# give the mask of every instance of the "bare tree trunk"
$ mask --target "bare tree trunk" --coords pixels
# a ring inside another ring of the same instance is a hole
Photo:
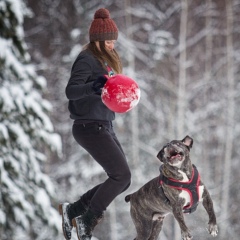
[[[234,136],[233,137],[234,117],[234,111],[235,107],[234,96],[234,84],[233,49],[233,38],[232,34],[233,30],[233,17],[232,0],[226,0],[227,22],[227,80],[228,84],[227,95],[227,107],[228,105],[227,112],[227,126],[225,151],[224,166],[223,177],[222,175],[223,182],[221,210],[221,221],[224,221],[224,224],[222,224],[222,230],[221,228],[223,238],[225,238],[227,233],[227,229],[229,225],[228,223],[229,197],[229,191],[231,172],[231,163],[233,146],[233,142]]]
[[[206,58],[205,63],[205,74],[204,78],[205,82],[205,92],[203,102],[204,100],[204,104],[207,104],[209,98],[208,97],[208,89],[209,83],[211,79],[212,73],[212,63],[213,45],[212,24],[212,0],[206,0],[207,9],[206,20],[206,27],[205,25],[206,32],[206,36],[205,43],[206,47],[205,49],[206,53],[205,54]],[[210,161],[208,160],[210,159],[209,154],[209,141],[205,141],[202,143],[206,146],[203,147],[203,168],[206,169],[211,169],[209,166]],[[206,118],[205,123],[204,127],[203,125],[204,136],[209,136],[209,123]],[[206,180],[209,181],[211,172],[206,170],[205,174]]]
[[[186,49],[187,29],[188,9],[188,0],[181,0],[182,9],[181,13],[180,26],[180,31],[179,50],[180,54],[179,59],[179,76],[178,97],[178,103],[177,132],[177,137],[179,138],[183,137],[184,133],[184,125],[185,117],[184,112],[185,114],[186,100],[186,57],[187,59],[186,53]]]
[[[111,228],[110,236],[112,240],[118,240],[117,222],[116,212],[116,208],[115,201],[113,201],[110,206],[109,208],[110,220],[110,230]]]
[[[139,162],[139,131],[138,129],[139,125],[138,118],[139,120],[138,113],[138,108],[135,108],[130,111],[131,117],[132,139],[132,159],[135,166],[136,166],[135,171],[136,175],[136,179],[138,180],[142,179],[142,173]],[[132,78],[135,79],[135,70],[134,72],[135,66],[135,58],[134,54],[130,51],[127,51],[128,68],[127,75]],[[130,42],[133,37],[132,36],[132,32],[131,28],[132,24],[132,20],[131,15],[127,12],[126,13],[127,37]],[[129,8],[130,10],[130,4],[129,0],[125,0],[125,10],[128,11]]]
[[[185,126],[184,121],[185,123],[186,93],[186,67],[187,51],[186,47],[187,31],[188,9],[188,0],[181,0],[181,8],[182,8],[180,20],[180,25],[179,54],[180,52],[179,61],[179,76],[178,97],[178,105],[177,128],[177,138],[179,139],[183,138],[183,137],[185,130]],[[181,235],[180,230],[178,223],[174,220],[174,240],[176,240],[181,239]]]

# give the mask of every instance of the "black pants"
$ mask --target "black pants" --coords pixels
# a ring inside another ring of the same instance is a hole
[[[82,124],[75,123],[72,130],[75,140],[100,164],[108,175],[108,179],[104,182],[94,187],[90,190],[81,196],[85,203],[89,202],[89,207],[92,211],[97,213],[101,213],[106,210],[106,209],[113,200],[118,195],[129,187],[131,179],[131,175],[129,167],[127,163],[125,155],[119,142],[113,130],[111,123],[107,124],[94,123]]]

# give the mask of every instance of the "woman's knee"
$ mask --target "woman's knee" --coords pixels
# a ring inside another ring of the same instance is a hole
[[[126,169],[118,169],[118,171],[117,171],[113,174],[109,174],[110,179],[111,178],[119,184],[122,185],[126,186],[127,185],[131,182],[131,173],[129,168],[124,168]]]
[[[131,178],[127,185],[123,188],[122,192],[126,191],[129,187],[131,184]]]
[[[131,173],[129,168],[128,168],[123,171],[119,171],[119,173],[116,179],[122,186],[123,184],[123,187],[127,187],[128,185],[128,188],[131,182]]]

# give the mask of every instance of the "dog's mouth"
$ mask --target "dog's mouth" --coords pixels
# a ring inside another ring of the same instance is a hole
[[[170,150],[169,155],[169,159],[171,162],[176,161],[182,161],[184,157],[184,153],[182,152],[180,152],[174,149],[175,150]]]

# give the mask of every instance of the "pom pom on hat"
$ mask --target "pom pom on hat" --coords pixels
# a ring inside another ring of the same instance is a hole
[[[114,21],[110,18],[110,14],[108,10],[104,8],[100,8],[102,9],[99,9],[95,12],[93,21],[92,22],[89,31],[89,36],[90,42],[97,41],[113,40],[117,40],[118,36],[118,29]]]
[[[103,8],[102,8],[98,10],[97,10],[94,15],[94,19],[103,18],[103,19],[108,18],[110,18],[110,14],[108,10]]]

